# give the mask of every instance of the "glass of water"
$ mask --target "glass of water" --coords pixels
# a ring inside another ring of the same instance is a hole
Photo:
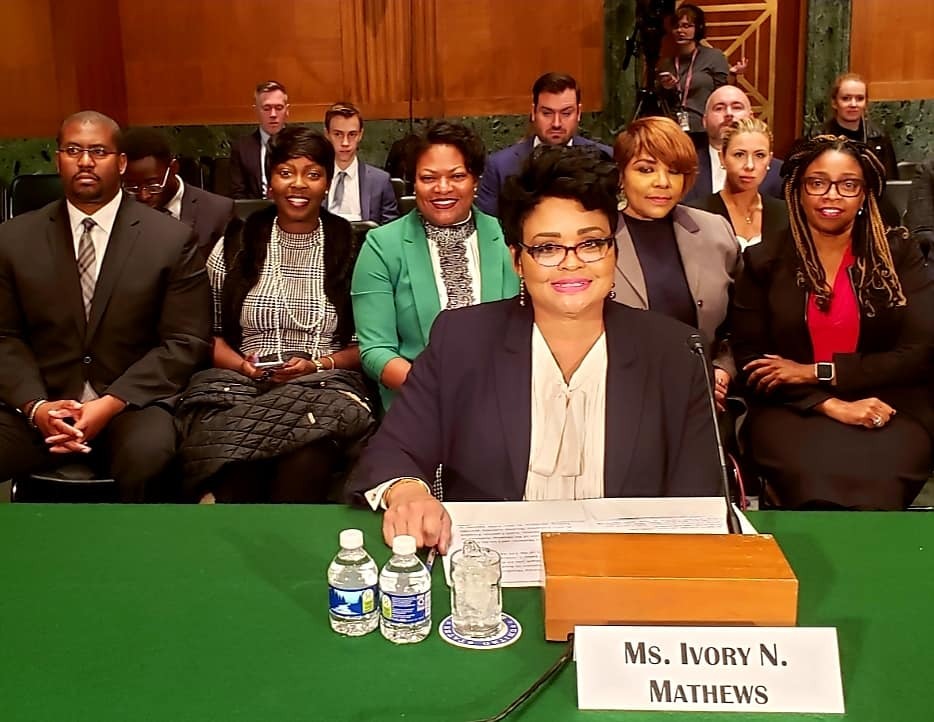
[[[474,540],[466,540],[462,549],[453,552],[451,559],[451,576],[452,580],[451,597],[452,620],[454,631],[462,636],[474,639],[485,639],[496,635],[502,626],[501,563],[499,554],[494,550],[480,547]]]

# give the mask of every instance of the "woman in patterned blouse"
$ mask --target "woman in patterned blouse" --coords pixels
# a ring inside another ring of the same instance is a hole
[[[214,367],[239,373],[256,383],[260,393],[320,372],[360,369],[360,356],[355,340],[350,297],[350,280],[355,254],[351,225],[327,211],[323,202],[334,171],[334,148],[321,134],[303,127],[287,127],[275,136],[270,151],[271,174],[269,194],[275,205],[252,214],[245,222],[234,221],[210,254],[207,265],[214,301]],[[310,444],[264,462],[267,467],[258,474],[254,462],[228,464],[217,485],[204,498],[231,501],[310,501],[322,499],[328,490],[322,480],[335,464],[333,443]],[[271,480],[259,488],[259,478]]]

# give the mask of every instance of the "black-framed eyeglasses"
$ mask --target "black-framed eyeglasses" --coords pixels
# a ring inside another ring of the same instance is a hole
[[[150,195],[158,195],[162,193],[167,183],[168,177],[171,168],[171,164],[166,170],[163,179],[161,183],[152,183],[144,185],[123,185],[123,190],[129,194],[135,196],[144,190]]]
[[[96,146],[86,147],[73,144],[68,145],[57,149],[57,152],[71,158],[78,158],[87,152],[93,159],[103,159],[110,155],[116,155],[119,151],[109,149],[103,146]]]
[[[519,244],[535,262],[544,267],[556,267],[561,265],[567,257],[568,253],[573,251],[576,257],[583,263],[594,263],[606,257],[615,242],[615,238],[611,237],[584,240],[574,246],[567,246],[559,244],[547,243],[531,246],[521,243]]]
[[[831,188],[835,186],[839,195],[845,197],[854,197],[859,195],[863,189],[864,185],[862,180],[855,178],[848,178],[835,181],[831,181],[827,178],[812,176],[804,178],[803,184],[805,191],[808,195],[815,196],[822,196],[828,194]]]

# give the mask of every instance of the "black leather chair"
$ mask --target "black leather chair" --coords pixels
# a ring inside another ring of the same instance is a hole
[[[90,466],[80,463],[67,463],[53,470],[13,479],[11,487],[11,502],[34,502],[109,503],[118,501],[116,482],[111,478],[100,477]]]
[[[229,157],[212,158],[210,184],[205,188],[219,195],[231,197],[230,160]]]
[[[272,205],[273,201],[266,199],[238,199],[234,200],[235,214],[240,220],[246,220],[252,213]]]
[[[399,198],[398,203],[400,215],[404,215],[408,213],[416,207],[415,195],[407,195]]]
[[[361,247],[369,230],[379,227],[376,222],[368,220],[361,220],[359,221],[352,221],[351,224],[357,248]]]
[[[897,211],[900,220],[903,219],[907,208],[911,184],[911,181],[907,180],[890,181],[886,181],[885,197],[890,201]]]
[[[406,195],[406,182],[401,178],[396,178],[394,177],[390,179],[397,203],[398,203],[403,196]]]
[[[56,174],[17,175],[11,183],[9,191],[9,210],[7,217],[12,218],[23,213],[38,209],[64,196],[63,186],[60,177]]]

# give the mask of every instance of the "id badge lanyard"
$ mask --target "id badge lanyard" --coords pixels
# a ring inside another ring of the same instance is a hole
[[[681,106],[677,113],[679,123],[685,131],[690,131],[689,117],[686,108],[686,101],[689,94],[693,78],[694,67],[698,51],[697,47],[693,52],[689,68],[688,67],[681,94]],[[674,59],[675,70],[680,82],[680,59],[676,56]]]

